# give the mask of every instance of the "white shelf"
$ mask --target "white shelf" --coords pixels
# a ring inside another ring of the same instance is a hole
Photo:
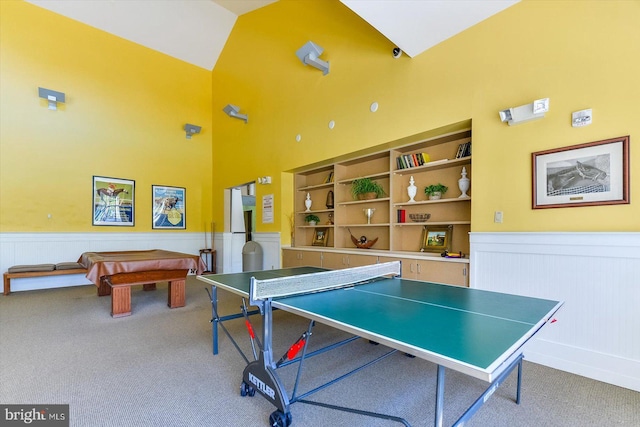
[[[421,166],[419,166],[401,169],[395,169],[393,174],[402,175],[408,175],[416,173],[446,168],[457,166],[462,166],[471,163],[471,156],[467,156],[459,159],[451,159],[444,161],[436,161],[427,163]]]
[[[395,207],[406,206],[425,205],[434,204],[447,203],[464,202],[471,201],[471,197],[464,198],[447,198],[435,200],[423,200],[411,202],[407,202],[395,203],[392,205]]]
[[[390,197],[384,197],[386,198],[381,198],[362,200],[357,200],[335,203],[339,206],[350,205],[364,204],[368,203],[381,202],[390,201]]]

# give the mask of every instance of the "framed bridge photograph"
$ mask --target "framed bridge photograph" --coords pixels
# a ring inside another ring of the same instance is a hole
[[[153,202],[152,211],[152,229],[186,229],[186,188],[165,186],[152,185],[152,198]]]
[[[113,178],[97,176],[93,176],[93,194],[92,225],[97,226],[134,226],[134,201],[135,181],[126,179]]]
[[[629,136],[615,138],[532,153],[533,189],[532,209],[624,204],[630,203],[629,191]]]

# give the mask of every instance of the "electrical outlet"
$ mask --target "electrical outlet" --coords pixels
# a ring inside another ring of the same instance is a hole
[[[494,222],[497,223],[502,223],[503,221],[503,212],[501,211],[495,211],[494,214]]]

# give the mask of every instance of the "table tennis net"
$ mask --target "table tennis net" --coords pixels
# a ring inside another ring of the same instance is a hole
[[[389,276],[397,276],[401,274],[401,263],[397,261],[389,262],[357,267],[292,276],[260,280],[252,278],[250,291],[251,301],[255,301],[267,299],[319,292],[362,284],[378,278]]]

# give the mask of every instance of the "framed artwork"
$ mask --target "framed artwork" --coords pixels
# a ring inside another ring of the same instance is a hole
[[[422,252],[438,252],[451,251],[451,244],[453,228],[453,225],[435,226],[429,226],[425,225],[423,228],[421,249],[419,250]]]
[[[609,139],[532,153],[533,188],[532,195],[532,209],[605,205],[630,203],[629,192],[629,136]]]
[[[124,179],[97,176],[93,176],[93,193],[92,225],[97,226],[134,226],[135,211],[134,210],[134,201],[135,181]]]
[[[328,240],[328,228],[323,227],[321,228],[316,228],[314,231],[314,235],[312,243],[313,246],[327,246]]]
[[[165,186],[152,185],[152,198],[153,202],[152,211],[152,229],[186,229],[186,188]]]

